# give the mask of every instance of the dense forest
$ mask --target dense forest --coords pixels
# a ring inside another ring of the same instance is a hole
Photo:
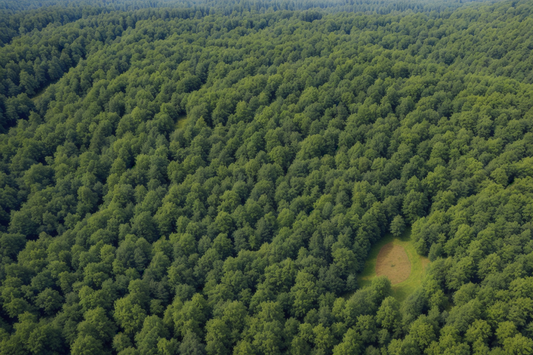
[[[0,354],[240,355],[285,354],[342,355],[533,354],[533,2],[525,0],[492,2],[430,1],[264,1],[235,2],[0,0]],[[366,288],[357,283],[371,247],[389,233],[400,234],[407,229],[418,253],[431,259],[424,282],[403,302],[392,296],[390,280],[379,276]]]

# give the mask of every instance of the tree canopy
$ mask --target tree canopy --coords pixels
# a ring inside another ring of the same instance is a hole
[[[526,0],[491,3],[334,1],[324,6],[315,1],[187,2],[158,1],[74,2],[44,0],[39,3],[8,0],[0,5],[0,354],[385,354],[531,354],[533,348],[533,5]],[[409,228],[416,251],[432,260],[423,284],[401,303],[392,297],[390,280],[377,277],[369,287],[359,288],[357,280],[372,246],[388,233],[399,235]]]

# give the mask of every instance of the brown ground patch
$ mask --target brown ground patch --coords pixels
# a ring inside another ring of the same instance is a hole
[[[396,245],[391,242],[383,246],[379,252],[376,264],[376,276],[386,276],[390,280],[392,284],[396,284],[406,280],[409,276],[411,271],[411,265],[406,252],[402,246]]]

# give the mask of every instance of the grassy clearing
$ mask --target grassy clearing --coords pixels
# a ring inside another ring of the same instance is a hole
[[[178,119],[176,123],[176,128],[179,129],[183,129],[185,126],[187,122],[187,116],[185,115],[181,115],[183,116],[178,117]]]
[[[396,238],[389,234],[373,246],[371,250],[363,271],[360,275],[358,279],[360,287],[364,287],[370,285],[373,278],[377,276],[376,272],[376,268],[380,251],[383,247],[390,243],[394,246],[402,246],[410,262],[410,272],[408,278],[404,281],[392,285],[393,296],[400,301],[406,299],[421,283],[425,275],[426,266],[430,263],[428,259],[417,254],[410,238],[411,232],[408,228],[400,238]],[[399,266],[404,269],[406,265],[402,265],[400,260]],[[392,265],[390,258],[387,262]],[[399,247],[395,250],[401,250]]]
[[[385,276],[390,280],[393,285],[407,280],[410,275],[411,269],[411,263],[404,247],[400,245],[390,242],[381,248],[377,257],[376,266],[376,276]]]

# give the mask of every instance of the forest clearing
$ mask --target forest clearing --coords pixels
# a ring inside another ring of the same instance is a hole
[[[426,273],[426,269],[429,264],[429,259],[425,257],[418,255],[411,241],[411,230],[407,229],[401,237],[397,238],[389,234],[373,246],[371,250],[363,272],[358,279],[360,288],[369,286],[374,278],[378,276],[385,276],[390,280],[392,285],[393,295],[397,300],[402,301],[408,297],[417,287],[421,285]]]
[[[390,242],[381,248],[378,254],[376,266],[376,276],[387,276],[393,285],[403,282],[409,277],[411,270],[411,264],[404,247]]]

